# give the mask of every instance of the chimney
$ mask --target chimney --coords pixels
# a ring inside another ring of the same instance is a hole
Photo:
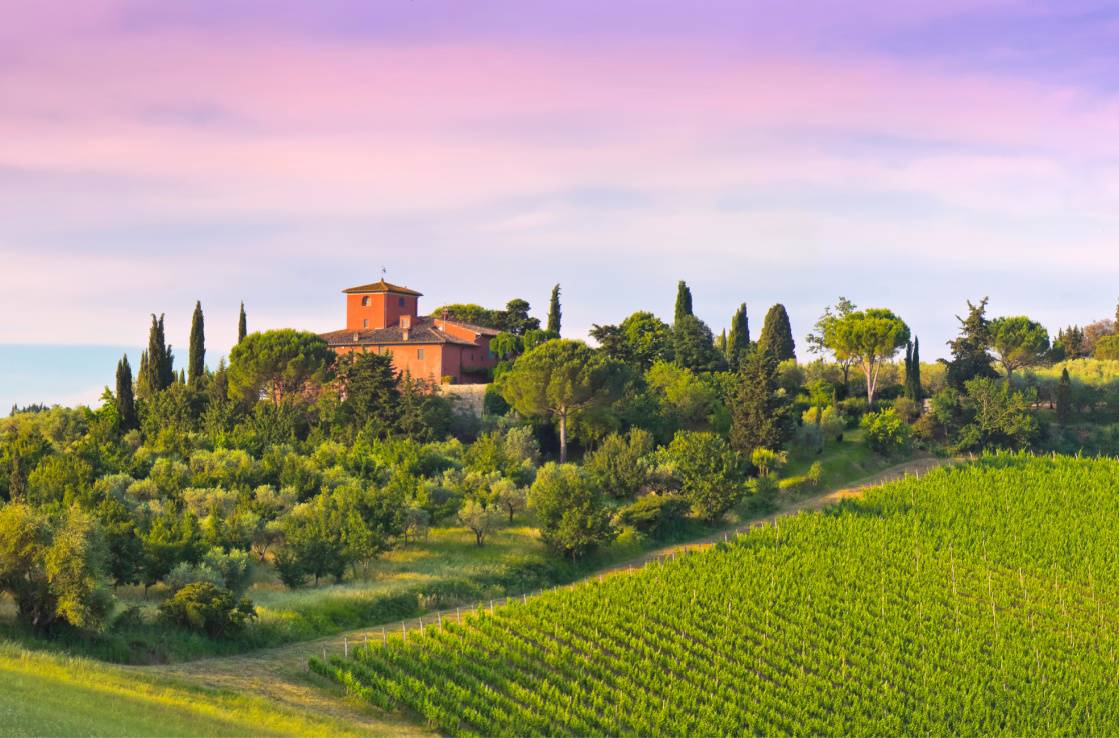
[[[412,315],[401,315],[399,319],[399,324],[401,328],[403,341],[407,342],[409,340],[410,330],[412,326]]]

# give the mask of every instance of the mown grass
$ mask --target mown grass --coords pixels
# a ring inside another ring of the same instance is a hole
[[[67,658],[26,651],[10,643],[0,642],[0,736],[284,736],[361,735],[345,723],[302,715],[264,699],[197,687],[154,675],[144,675],[78,658]]]
[[[809,470],[814,463],[820,462],[822,473],[818,488],[823,489],[833,488],[877,473],[904,460],[899,458],[887,458],[874,453],[863,440],[864,433],[860,428],[845,431],[842,441],[827,443],[820,453],[799,446],[791,452],[789,462],[782,473],[781,487],[785,489],[801,487],[806,484]]]

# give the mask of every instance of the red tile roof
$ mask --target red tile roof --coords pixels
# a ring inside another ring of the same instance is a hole
[[[404,340],[403,331],[399,325],[378,329],[340,330],[319,334],[330,346],[371,345],[436,344],[453,344],[465,346],[477,346],[476,343],[454,337],[442,331],[437,325],[442,319],[437,320],[430,317],[414,317],[407,341]],[[492,329],[480,328],[452,321],[446,322],[467,328],[481,335],[497,335]]]
[[[343,292],[347,294],[376,293],[390,293],[417,296],[421,296],[423,294],[408,288],[388,283],[383,278],[377,282],[345,289]]]

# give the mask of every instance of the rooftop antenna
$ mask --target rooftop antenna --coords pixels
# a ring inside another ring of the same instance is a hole
[[[384,278],[385,277],[387,272],[387,268],[383,266],[381,268],[382,281]]]

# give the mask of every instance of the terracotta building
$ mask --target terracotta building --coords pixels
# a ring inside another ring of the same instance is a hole
[[[409,373],[414,377],[438,382],[477,383],[488,381],[489,370],[495,366],[496,360],[489,347],[490,341],[498,331],[441,317],[419,315],[418,302],[421,293],[382,281],[343,290],[346,297],[346,329],[320,334],[337,353],[366,352],[390,353],[396,370]]]

